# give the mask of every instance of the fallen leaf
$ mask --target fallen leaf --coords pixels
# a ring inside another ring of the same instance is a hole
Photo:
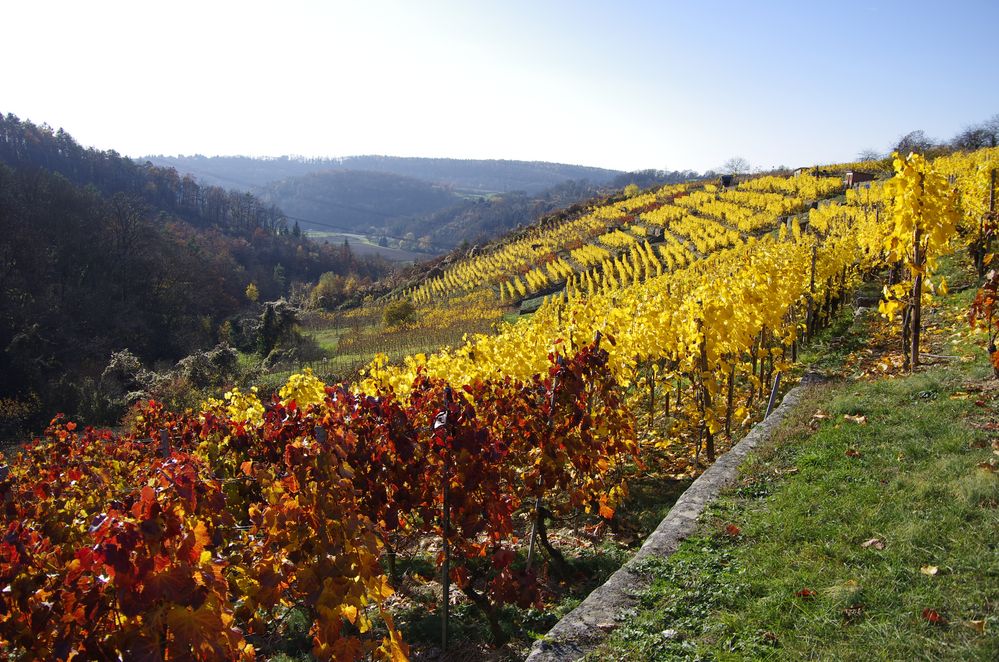
[[[867,425],[867,419],[865,415],[851,415],[845,414],[843,419],[862,425]]]
[[[741,531],[739,527],[731,523],[725,526],[725,533],[730,536],[734,537],[740,535]]]
[[[948,623],[947,619],[934,609],[924,608],[922,611],[922,618],[931,624],[936,625],[945,625]]]
[[[803,588],[795,593],[795,596],[804,599],[813,599],[817,593],[811,589],[806,587],[807,588]]]
[[[860,457],[861,453],[857,449],[853,448],[848,448],[845,453],[847,457],[855,458]]]
[[[983,400],[975,400],[974,404],[979,407],[985,407],[986,405],[985,401]]]
[[[979,634],[985,634],[985,620],[970,620],[963,622],[963,625],[975,631]]]
[[[926,565],[921,567],[920,572],[925,575],[929,576],[933,576],[937,574],[939,570],[937,566]]]
[[[868,540],[861,544],[861,548],[872,548],[877,550],[881,550],[885,549],[885,542],[877,538],[873,538]]]
[[[993,461],[986,461],[978,464],[977,467],[993,473],[999,471],[999,464],[997,464]]]
[[[812,419],[814,419],[822,420],[827,419],[831,417],[827,414],[826,414],[820,410],[817,410],[813,415]]]

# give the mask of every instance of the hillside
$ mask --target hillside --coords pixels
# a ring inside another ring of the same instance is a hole
[[[312,158],[298,157],[254,158],[238,156],[173,156],[153,155],[138,159],[192,174],[197,179],[230,188],[249,190],[282,180],[328,170],[345,170],[386,173],[449,187],[458,191],[484,194],[517,191],[534,194],[569,180],[586,180],[596,184],[603,184],[624,173],[601,168],[541,162],[376,156],[359,156],[339,158]]]
[[[999,162],[999,148],[926,159],[917,154],[881,162],[820,167],[793,177],[773,175],[635,189],[554,214],[489,244],[441,258],[381,301],[311,320],[307,330],[344,360],[379,354],[352,382],[326,384],[310,369],[283,377],[272,395],[235,387],[193,409],[170,411],[157,402],[140,402],[121,433],[83,428],[61,417],[1,475],[9,524],[0,569],[12,577],[0,642],[44,659],[58,648],[127,650],[138,640],[178,657],[201,641],[223,657],[362,651],[392,661],[441,653],[496,660],[519,654],[628,559],[694,478],[737,442],[800,373],[799,359],[821,353],[857,289],[885,293],[885,353],[857,345],[847,347],[870,374],[929,373],[921,365],[958,341],[970,349],[979,379],[999,363],[994,347],[997,276],[983,272],[994,236],[991,182]],[[944,433],[937,448],[954,450],[948,426],[909,420],[902,448],[869,443],[859,435],[870,415],[892,429],[903,425],[887,409],[940,393],[960,400],[968,391],[938,388],[931,377],[858,391],[862,411],[840,399],[814,426],[838,448],[818,447],[800,462],[801,488],[817,482],[810,468],[856,460],[880,474],[909,459],[930,485],[913,493],[926,506],[944,497],[921,442],[923,433]],[[941,313],[924,303],[919,287],[945,292],[940,263],[956,250],[971,252],[958,280],[977,291],[975,316],[989,331],[955,337],[967,311]],[[950,613],[981,623],[976,633],[952,638],[974,650],[989,647],[982,606],[925,608],[913,631],[945,626]],[[993,503],[995,464],[987,464],[947,526],[971,540],[962,518],[987,523],[978,506]],[[122,609],[144,616],[124,623],[107,617],[86,628],[71,608],[85,599],[110,616]],[[636,642],[654,654],[670,637],[657,626],[623,631],[625,648]],[[793,599],[841,612],[838,594],[796,588]],[[877,516],[912,512],[887,477],[866,505],[883,504],[882,492],[896,490],[903,500]],[[739,631],[739,646],[774,645],[777,636]],[[32,618],[39,590],[58,595],[41,620]],[[867,478],[832,480],[826,489],[853,494]],[[842,172],[865,167],[874,180],[847,187]],[[30,555],[21,554],[41,530],[60,532]],[[910,565],[927,553],[905,543],[896,555]],[[835,532],[837,544],[854,546],[868,534]],[[187,590],[205,581],[202,605],[189,606]],[[898,571],[867,573],[870,582],[897,582]],[[978,447],[953,466],[965,471],[983,454]],[[332,359],[310,365],[324,377],[337,371]],[[962,586],[989,570],[954,571]],[[843,605],[845,619],[860,618],[864,609],[851,601]],[[205,616],[189,638],[186,631],[192,609]],[[703,549],[705,567],[731,561]],[[654,566],[644,566],[671,578],[700,579]],[[976,410],[966,404],[942,407],[952,415]],[[743,530],[731,521],[722,535],[737,539]],[[747,518],[746,533],[770,529]],[[861,587],[847,584],[843,599],[861,594]],[[500,320],[518,308],[523,313],[514,324]],[[806,561],[825,555],[824,538]],[[926,576],[937,574],[935,559],[927,558]],[[723,586],[710,600],[730,599]]]
[[[382,261],[361,259],[342,247],[316,243],[292,232],[279,209],[249,194],[201,185],[171,169],[136,164],[112,151],[84,149],[66,133],[10,116],[0,116],[0,361],[0,431],[6,434],[8,426],[46,422],[55,411],[80,412],[114,352],[129,349],[148,367],[162,361],[170,365],[194,351],[214,346],[227,319],[254,307],[247,293],[252,282],[256,297],[273,301],[329,272],[362,281],[375,279],[389,271]]]
[[[243,157],[155,157],[148,157],[148,162],[176,168],[203,182],[245,189],[280,208],[304,230],[316,233],[344,233],[338,236],[360,235],[373,252],[384,246],[383,254],[390,259],[405,259],[408,250],[437,255],[465,242],[478,243],[492,239],[521,224],[530,223],[545,214],[634,181],[647,185],[688,180],[697,173],[647,171],[642,173],[628,173],[578,166],[534,162],[404,158],[363,156],[340,159],[300,159],[292,158],[254,159]]]
[[[346,170],[325,170],[269,183],[256,189],[261,198],[278,206],[305,230],[338,230],[371,236],[377,238],[391,234],[401,238],[415,227],[419,234],[414,233],[414,238],[424,234],[424,228],[415,220],[464,203],[465,199],[457,195],[447,187],[422,180],[386,173]]]
[[[346,238],[358,234],[373,251],[380,247],[387,258],[392,259],[394,254],[405,256],[407,251],[419,251],[423,257],[444,253],[462,244],[480,244],[494,239],[519,226],[530,225],[546,215],[607,193],[607,189],[578,181],[568,181],[534,195],[512,192],[472,198],[423,181],[393,175],[355,171],[328,171],[282,181],[259,189],[262,199],[280,206],[294,223],[315,236],[340,234]],[[659,173],[651,177],[654,182],[684,181],[690,176],[679,173]],[[634,179],[647,180],[645,176],[635,174]],[[622,181],[631,182],[631,176]]]
[[[469,471],[502,474],[511,463],[526,475],[463,498],[490,512],[490,532],[505,531],[511,538],[490,548],[498,565],[513,557],[508,568],[485,569],[463,539],[466,595],[479,616],[456,625],[459,655],[486,655],[478,641],[520,637],[510,654],[552,625],[557,616],[543,618],[526,606],[535,598],[559,616],[603,581],[657,525],[681,490],[742,436],[798,376],[797,359],[845,351],[868,376],[904,374],[906,362],[973,361],[975,380],[986,378],[988,338],[965,327],[970,291],[965,291],[960,310],[924,309],[927,336],[921,349],[903,353],[899,317],[878,325],[869,347],[854,339],[829,336],[828,326],[853,318],[852,295],[859,287],[869,318],[886,281],[898,292],[914,286],[885,249],[892,236],[913,237],[912,229],[895,230],[903,187],[931,191],[936,200],[908,203],[953,212],[931,221],[935,239],[920,250],[934,260],[955,251],[983,256],[988,244],[990,182],[999,150],[946,154],[927,164],[916,156],[895,166],[879,161],[814,168],[798,176],[742,177],[728,186],[702,181],[630,193],[554,216],[473,251],[440,262],[380,305],[413,305],[407,328],[383,329],[376,307],[339,329],[341,346],[352,355],[382,353],[357,379],[364,391],[435,405],[444,385],[466,393],[476,412],[462,412],[468,430],[488,430],[481,442],[459,437],[479,459]],[[839,563],[817,563],[787,582],[765,582],[764,573],[754,573],[755,591],[766,590],[783,611],[755,609],[732,588],[685,574],[684,562],[650,570],[679,585],[675,591],[654,586],[649,595],[666,605],[646,610],[605,655],[651,660],[664,645],[675,654],[688,644],[662,641],[664,628],[693,633],[704,650],[717,650],[713,623],[697,610],[721,605],[772,618],[774,637],[762,637],[751,620],[732,636],[745,650],[810,649],[789,639],[797,628],[812,628],[836,643],[855,630],[829,626],[830,619],[871,619],[843,650],[862,651],[876,640],[884,650],[943,649],[952,643],[969,652],[995,649],[981,628],[992,628],[989,603],[976,583],[989,569],[976,535],[954,528],[961,517],[995,528],[981,504],[995,503],[994,463],[975,469],[989,451],[955,446],[951,427],[938,425],[933,448],[955,453],[947,466],[960,464],[959,503],[940,513],[951,533],[934,537],[948,547],[921,564],[935,566],[937,557],[953,559],[945,587],[904,591],[905,607],[889,607],[859,589],[839,595],[827,573],[850,579]],[[821,485],[858,512],[890,497],[859,496],[841,486],[876,483],[884,466],[904,461],[928,483],[945,479],[925,452],[916,450],[926,426],[918,421],[901,431],[899,420],[930,421],[930,413],[894,415],[876,399],[887,392],[899,408],[923,398],[960,398],[985,387],[948,376],[946,389],[918,368],[912,382],[870,386],[855,406],[840,395],[831,421],[820,403],[802,414],[809,428],[827,428],[802,461],[836,469]],[[882,531],[893,531],[901,546],[887,555],[889,564],[905,560],[907,577],[926,554],[907,530],[940,507],[940,497],[917,485],[895,486]],[[422,652],[439,642],[432,611],[420,611],[420,597],[436,591],[402,578],[403,628]],[[724,567],[744,521],[711,521],[709,549],[693,545],[686,553]],[[829,525],[801,516],[800,527],[782,526],[781,535],[805,555],[820,555]],[[900,451],[893,438],[871,444],[854,441],[866,415],[879,417],[878,430],[904,434]],[[856,517],[833,532],[840,554],[864,554]],[[964,263],[946,278],[962,290],[980,285],[981,272]],[[895,570],[882,563],[864,575],[864,584],[891,587]],[[790,627],[782,614],[811,599],[817,608]],[[935,637],[933,613],[980,629],[951,628]],[[783,510],[820,509],[824,497],[813,489],[807,505],[790,498]],[[842,174],[853,169],[872,174],[874,181],[847,188]],[[511,496],[518,519],[488,501],[498,492]],[[844,479],[850,461],[883,468]],[[511,588],[482,600],[489,578]],[[775,555],[773,546],[757,545],[742,556]],[[684,620],[663,624],[657,611],[667,608]],[[908,503],[921,503],[923,516],[904,518]],[[587,477],[565,478],[557,468],[569,465]],[[883,623],[899,624],[900,635],[883,636]],[[535,393],[529,415],[521,409],[525,392]],[[798,484],[798,490],[819,484],[814,472]],[[746,522],[747,535],[762,536],[762,525]],[[540,575],[530,575],[531,538]],[[685,608],[688,587],[696,591],[697,606]],[[835,453],[820,446],[832,435],[838,439]],[[537,311],[512,320],[510,310]],[[927,276],[941,293],[941,275]],[[802,540],[802,531],[813,531],[814,544]],[[433,565],[434,555],[411,553]],[[460,316],[448,338],[446,323]],[[600,359],[581,370],[578,361]]]

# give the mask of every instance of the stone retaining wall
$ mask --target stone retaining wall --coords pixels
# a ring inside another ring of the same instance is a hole
[[[821,380],[818,375],[806,374],[799,384],[791,389],[767,419],[759,423],[735,446],[716,460],[683,494],[657,528],[646,540],[640,550],[602,585],[596,589],[576,608],[561,619],[544,638],[534,643],[527,662],[546,662],[578,660],[599,644],[618,624],[619,615],[638,604],[637,593],[646,587],[648,580],[634,569],[637,563],[650,556],[667,557],[676,551],[681,541],[695,532],[698,519],[707,505],[717,497],[721,490],[736,481],[739,466],[750,452],[763,441],[768,439],[790,409],[796,406],[809,386]]]

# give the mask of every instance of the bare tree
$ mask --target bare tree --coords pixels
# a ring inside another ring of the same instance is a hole
[[[873,149],[868,148],[860,151],[857,156],[857,161],[864,162],[878,161],[884,158],[884,155]]]
[[[912,152],[923,153],[935,146],[935,142],[926,136],[925,132],[921,130],[916,130],[908,133],[900,138],[894,149],[902,155],[906,155]]]
[[[737,175],[748,173],[751,169],[750,163],[744,157],[734,157],[727,160],[721,167],[722,173]]]
[[[999,142],[999,113],[984,122],[966,128],[951,141],[953,147],[964,150],[972,150],[987,147],[996,147]]]

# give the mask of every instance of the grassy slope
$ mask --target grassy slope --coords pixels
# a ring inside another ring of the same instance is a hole
[[[892,357],[874,315],[852,324],[841,337],[818,344],[811,363],[838,374],[787,420],[774,440],[743,467],[741,479],[709,512],[697,537],[687,540],[675,556],[646,567],[654,581],[637,613],[630,615],[594,659],[999,659],[999,474],[979,465],[996,459],[999,385],[987,367],[979,336],[968,338],[960,319],[970,299],[970,290],[943,299],[927,319],[932,353],[966,359],[941,359],[912,376],[871,376],[890,368]],[[844,419],[846,415],[867,417],[864,423]]]

